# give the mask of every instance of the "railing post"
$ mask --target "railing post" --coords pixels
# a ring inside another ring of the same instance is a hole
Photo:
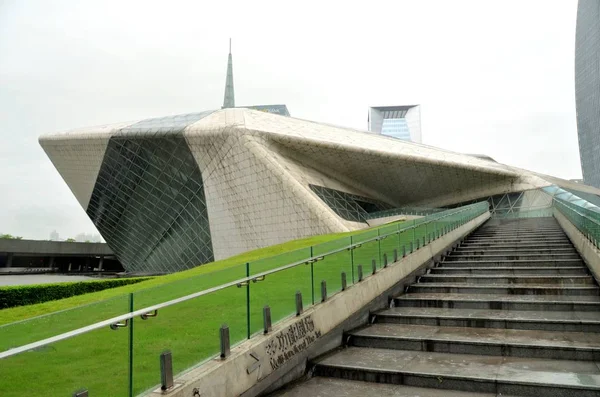
[[[347,273],[343,272],[341,274],[341,290],[344,291],[346,290],[347,286],[346,274]]]
[[[404,244],[402,247],[402,256],[403,258],[406,257],[406,247]],[[411,244],[412,246],[412,243]]]
[[[134,319],[133,316],[130,320],[129,335],[129,369],[128,367],[129,373],[128,379],[129,385],[129,394],[128,392],[129,397],[133,397],[133,380],[134,372],[133,374],[134,356]],[[134,311],[134,294],[130,292],[130,297],[129,301],[130,305],[130,313]]]
[[[410,245],[410,252],[413,253],[414,252],[413,249],[413,243],[411,240]]]
[[[373,259],[372,262],[372,274],[375,274],[377,269],[377,264],[375,259]]]
[[[297,316],[303,313],[303,306],[302,295],[300,291],[297,291],[295,295],[296,310],[296,314]]]
[[[351,271],[352,283],[356,282],[355,281],[354,272],[354,248],[351,248]],[[350,236],[350,245],[353,246],[353,236]]]
[[[310,249],[310,255],[311,261],[310,265],[311,275],[311,295],[312,305],[316,304],[315,303],[315,294],[314,275],[314,261],[312,260],[313,256],[313,246],[311,246]]]
[[[170,389],[174,386],[173,376],[172,359],[172,352],[168,350],[160,354],[160,360],[161,382],[161,390],[166,391]]]
[[[271,311],[269,306],[267,305],[266,304],[263,308],[263,318],[264,334],[265,334],[269,333],[272,329]]]
[[[396,249],[394,249],[394,263],[398,261],[398,250]],[[403,247],[404,249],[404,246]]]
[[[378,237],[378,255],[377,257],[380,262],[381,262],[381,244],[380,229],[377,229]]]
[[[326,282],[327,281],[323,280],[321,282],[321,302],[325,302],[327,299],[327,291]]]
[[[415,232],[416,226],[416,220],[413,220],[412,234],[413,234],[411,242],[411,253],[413,252],[412,249],[412,244],[417,240],[416,237],[416,230]]]
[[[362,266],[360,263],[357,268],[358,276],[358,282],[361,282],[363,279],[363,271]]]
[[[220,356],[223,360],[224,359],[230,355],[230,340],[229,327],[225,324],[223,324],[220,328]]]
[[[251,319],[250,310],[251,312],[250,303],[250,282],[247,282],[246,289],[246,313],[247,319],[246,317],[247,333],[247,339],[250,339],[251,335]],[[246,277],[250,277],[250,265],[247,261],[246,266]]]
[[[383,266],[384,268],[387,267],[388,264],[387,253],[384,253],[383,256]]]

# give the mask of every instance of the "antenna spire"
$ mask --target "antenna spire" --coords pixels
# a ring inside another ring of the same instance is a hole
[[[233,73],[232,59],[231,46],[231,37],[229,43],[229,50],[227,71],[226,78],[226,83],[224,96],[224,100],[222,108],[234,108],[235,106],[234,92]]]

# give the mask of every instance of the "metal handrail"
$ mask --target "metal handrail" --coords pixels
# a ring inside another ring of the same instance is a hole
[[[313,259],[335,254],[346,250],[358,248],[366,243],[377,241],[384,237],[397,234],[423,225],[429,223],[434,222],[449,216],[458,214],[482,203],[481,202],[462,207],[456,211],[447,213],[435,219],[430,220],[418,224],[414,224],[387,234],[381,235],[323,253],[267,271],[233,281],[201,291],[144,308],[108,319],[45,339],[0,352],[0,359],[5,358],[38,348],[105,327],[143,315],[170,306],[216,292],[261,278],[298,266],[307,264]]]

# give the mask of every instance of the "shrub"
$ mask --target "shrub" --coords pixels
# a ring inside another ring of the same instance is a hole
[[[140,282],[150,278],[144,278],[111,279],[105,280],[77,282],[70,282],[49,284],[33,285],[12,286],[0,288],[0,309],[18,306],[22,306],[56,300],[117,287]]]

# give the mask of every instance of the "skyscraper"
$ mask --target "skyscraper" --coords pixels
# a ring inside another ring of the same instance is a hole
[[[422,143],[421,130],[420,105],[409,105],[407,106],[395,106],[373,107],[369,108],[369,122],[368,128],[370,132],[376,133],[408,141]]]
[[[577,15],[575,64],[575,80],[578,138],[581,163],[584,183],[600,188],[600,0],[579,0]]]

